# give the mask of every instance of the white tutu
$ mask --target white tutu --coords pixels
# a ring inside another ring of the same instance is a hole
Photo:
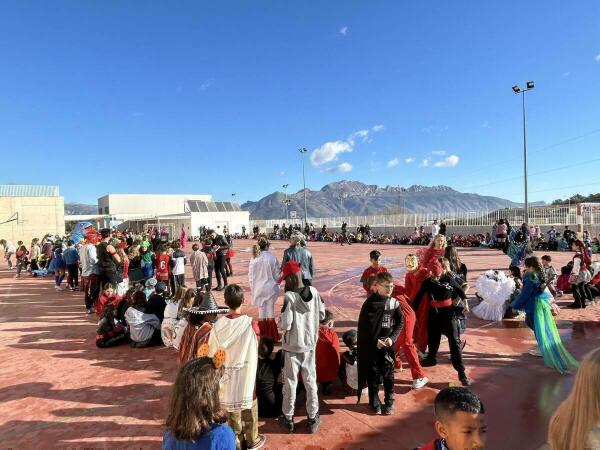
[[[506,276],[503,272],[499,271],[489,270],[479,277],[476,282],[477,295],[482,298],[481,303],[470,310],[475,316],[484,320],[501,321],[503,318],[507,308],[507,303],[515,289],[515,284],[513,279]]]

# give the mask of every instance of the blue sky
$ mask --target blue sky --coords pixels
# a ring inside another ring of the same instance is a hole
[[[235,191],[239,201],[256,200],[289,182],[291,193],[302,188],[300,147],[307,147],[307,186],[315,190],[334,180],[349,179],[382,185],[447,184],[458,190],[522,200],[522,139],[520,98],[511,91],[512,84],[535,80],[536,88],[527,97],[531,200],[549,200],[578,192],[585,194],[600,190],[600,1],[582,1],[575,6],[561,1],[504,2],[298,1],[128,1],[87,2],[6,0],[0,3],[0,145],[3,169],[0,183],[58,184],[66,200],[93,203],[106,192],[209,193],[224,201]]]

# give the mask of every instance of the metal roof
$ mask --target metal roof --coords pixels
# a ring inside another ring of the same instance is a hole
[[[37,185],[0,185],[0,196],[9,197],[54,197],[59,196],[59,186]]]

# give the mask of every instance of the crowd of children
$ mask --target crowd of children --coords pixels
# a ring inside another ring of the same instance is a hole
[[[170,243],[151,236],[133,236],[104,230],[79,242],[44,239],[41,247],[36,239],[28,250],[20,241],[17,246],[3,242],[6,254],[16,256],[17,276],[25,269],[33,272],[44,270],[53,273],[57,290],[66,276],[69,288],[83,290],[87,313],[96,312],[99,318],[95,344],[101,349],[127,343],[136,348],[158,345],[174,348],[180,368],[173,390],[163,443],[163,449],[262,448],[267,438],[258,431],[258,417],[276,417],[285,431],[292,433],[299,427],[294,418],[297,391],[305,391],[308,430],[314,434],[320,427],[319,395],[328,395],[337,383],[346,395],[356,395],[360,403],[362,391],[367,388],[369,406],[374,414],[391,415],[394,411],[394,372],[402,366],[402,354],[410,369],[414,389],[424,388],[429,381],[424,369],[438,364],[437,355],[442,336],[447,337],[452,364],[463,386],[471,385],[462,356],[468,293],[467,268],[448,239],[440,233],[428,240],[429,246],[405,257],[406,273],[403,285],[381,263],[381,252],[372,250],[369,255],[370,264],[360,279],[366,297],[358,316],[357,330],[347,330],[341,338],[346,348],[342,351],[334,326],[334,317],[311,282],[314,274],[312,256],[302,235],[293,233],[281,265],[269,251],[269,242],[262,236],[254,248],[248,277],[254,305],[259,307],[259,322],[244,314],[245,302],[243,288],[226,280],[231,274],[231,239],[208,230],[204,242],[193,245],[189,261],[195,286],[189,288],[184,277],[187,259],[178,239]],[[545,364],[563,373],[575,369],[578,364],[561,343],[551,314],[556,313],[553,298],[561,295],[565,285],[553,267],[549,254],[540,259],[512,250],[510,276],[497,272],[483,274],[490,283],[510,283],[511,289],[499,303],[500,319],[514,311],[525,311],[525,323],[533,330],[539,348],[530,354],[543,357]],[[442,390],[435,399],[436,430],[440,436],[422,449],[484,448],[485,430],[483,403],[468,390],[459,387]],[[600,293],[600,266],[592,261],[588,243],[577,239],[572,242],[575,253],[568,271],[568,287],[576,298],[573,307],[584,307]],[[217,279],[217,291],[224,290],[225,307],[218,306],[211,292],[213,271]],[[497,242],[515,245],[515,234],[498,226]],[[277,317],[273,308],[283,282],[285,286],[281,311]],[[477,282],[481,304],[493,302]],[[526,272],[521,280],[521,261]],[[383,384],[383,402],[378,394]],[[28,255],[36,262],[25,262]]]

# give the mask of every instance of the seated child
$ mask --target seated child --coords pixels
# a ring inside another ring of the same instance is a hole
[[[150,295],[147,302],[146,309],[146,313],[150,314],[154,314],[159,320],[162,323],[166,306],[165,292],[167,288],[166,284],[160,280],[155,287],[155,292]]]
[[[336,332],[333,329],[333,315],[330,310],[326,309],[324,318],[320,321],[319,334],[316,349],[316,369],[317,381],[321,386],[322,393],[326,394],[330,385],[336,379],[340,363],[340,352],[339,339]]]
[[[258,348],[258,362],[256,380],[256,393],[258,405],[258,416],[262,418],[270,418],[280,416],[283,396],[282,392],[283,385],[280,379],[283,361],[282,356],[282,349],[273,355],[274,341],[268,337],[261,337]]]
[[[142,291],[138,291],[133,294],[133,304],[125,311],[125,318],[129,326],[131,342],[131,347],[144,347],[161,343],[160,322],[158,318],[153,314],[146,314],[146,297]]]
[[[194,296],[184,299],[181,295],[178,303],[177,322],[174,327],[173,346],[176,350],[179,350],[182,337],[188,324],[189,314],[188,310],[194,305],[200,293],[197,289]],[[180,291],[183,292],[185,288],[180,287],[177,291],[176,296],[177,298]],[[204,298],[200,296],[199,298],[199,302]]]
[[[565,293],[572,293],[571,285],[570,280],[570,276],[572,269],[573,265],[573,261],[569,261],[569,263],[561,268],[561,275],[557,279],[557,288],[560,292]]]
[[[174,347],[175,329],[179,321],[179,304],[182,302],[188,303],[195,298],[195,290],[189,288],[185,293],[185,299],[174,299],[167,300],[166,306],[164,310],[164,317],[161,326],[161,333],[163,344],[167,347]]]
[[[155,287],[158,281],[154,278],[150,278],[145,282],[145,286],[143,291],[147,298],[148,298],[154,293],[155,289]]]
[[[357,354],[357,334],[356,330],[349,330],[344,333],[342,337],[343,342],[349,348],[341,356],[341,360],[338,373],[340,379],[347,395],[356,395],[358,390]]]
[[[118,307],[120,303],[123,299],[123,297],[117,297],[115,292],[111,283],[105,283],[102,288],[102,291],[98,299],[97,304],[96,311],[98,316],[102,316],[102,312],[104,307],[109,304],[116,308]]]
[[[98,323],[96,339],[96,346],[100,348],[105,348],[123,344],[127,339],[127,329],[116,317],[117,311],[112,304],[108,304],[103,307],[102,316]]]
[[[436,396],[434,404],[435,418],[435,429],[440,437],[418,448],[421,450],[448,450],[485,449],[487,437],[487,427],[485,421],[483,404],[479,398],[467,388],[461,387],[451,387],[441,390]]]
[[[166,430],[163,436],[162,450],[236,450],[235,436],[232,430],[225,422],[225,416],[222,411],[219,399],[219,386],[223,371],[218,358],[203,357],[191,361],[184,365],[180,370],[173,386],[166,423]]]

